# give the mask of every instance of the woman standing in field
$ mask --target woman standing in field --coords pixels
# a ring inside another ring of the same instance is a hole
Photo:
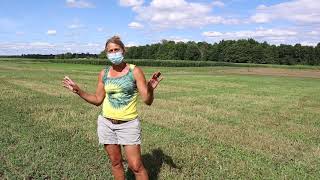
[[[125,52],[125,46],[118,36],[114,36],[106,42],[105,49],[108,58],[111,62],[113,66],[108,66],[99,73],[96,94],[90,94],[80,89],[78,85],[66,76],[63,82],[64,86],[73,92],[77,94],[86,101],[97,106],[103,104],[102,110],[102,114],[98,116],[98,133],[99,143],[104,144],[104,148],[110,159],[112,164],[112,172],[116,180],[117,179],[124,179],[124,170],[122,162],[121,149],[120,145],[124,146],[129,168],[134,172],[136,179],[148,179],[148,174],[142,163],[140,143],[141,145],[141,131],[140,122],[137,111],[137,93],[139,93],[146,105],[151,105],[154,99],[154,90],[162,79],[160,77],[161,73],[159,72],[154,73],[151,79],[147,83],[143,71],[138,67],[132,64],[129,64],[123,61]]]

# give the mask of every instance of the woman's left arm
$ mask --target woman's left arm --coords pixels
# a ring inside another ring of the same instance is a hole
[[[154,99],[154,90],[163,78],[162,77],[160,78],[161,73],[159,72],[157,72],[153,73],[152,78],[147,82],[145,78],[145,76],[143,72],[140,68],[136,66],[133,72],[137,87],[142,98],[144,103],[148,105],[151,105]]]

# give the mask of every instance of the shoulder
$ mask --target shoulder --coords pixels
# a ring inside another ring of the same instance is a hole
[[[106,70],[110,67],[105,67],[107,68],[103,68],[99,73],[98,78],[102,80],[103,80],[104,76],[106,72]]]
[[[103,69],[99,72],[99,76],[103,76],[105,74],[106,70],[106,68],[109,68],[107,67]]]
[[[143,74],[143,70],[139,67],[134,65],[133,74],[136,75]]]
[[[136,66],[135,67],[133,70],[133,74],[135,79],[138,80],[142,78],[142,79],[146,77],[144,77],[144,72],[143,71],[140,67]]]

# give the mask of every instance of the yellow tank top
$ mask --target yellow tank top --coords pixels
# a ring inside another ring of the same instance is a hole
[[[130,64],[130,68],[127,74],[119,77],[107,77],[109,72],[110,66],[106,67],[104,77],[103,76],[104,87],[106,94],[105,98],[103,102],[102,111],[102,115],[107,118],[109,118],[126,121],[134,119],[138,116],[137,109],[137,89],[136,82],[133,75],[133,70],[136,65]]]

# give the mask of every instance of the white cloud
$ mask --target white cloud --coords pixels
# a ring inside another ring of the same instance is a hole
[[[257,29],[259,30],[251,31],[247,31],[229,32],[224,33],[212,31],[213,32],[203,32],[203,34],[202,35],[206,37],[225,37],[229,39],[230,38],[256,38],[275,37],[283,37],[296,36],[298,33],[294,31],[289,30],[277,29]]]
[[[300,43],[302,44],[300,45],[307,46],[315,46],[313,47],[317,46],[317,42],[304,41]]]
[[[32,42],[27,44],[31,45],[29,46],[36,48],[34,47],[46,48],[55,47],[55,45],[47,42]]]
[[[74,18],[67,27],[69,29],[78,29],[86,27],[85,26],[85,25],[82,24],[80,19],[78,18]]]
[[[66,5],[71,8],[94,8],[95,6],[91,3],[84,0],[66,0]]]
[[[308,23],[320,23],[320,5],[319,1],[315,0],[293,0],[281,3],[270,6],[261,5],[257,7],[256,11],[257,11],[254,15],[250,17],[251,21],[258,23],[266,23],[270,22],[274,20],[286,20],[291,22],[303,24]]]
[[[99,47],[101,45],[97,43],[87,43],[87,46],[92,47]]]
[[[91,42],[87,43],[72,42],[60,43],[54,43],[44,42],[38,41],[40,42],[33,42],[25,43],[27,42],[19,43],[14,43],[6,42],[8,43],[0,42],[0,55],[9,55],[30,54],[56,54],[69,52],[76,53],[87,53],[85,52],[94,53],[100,53],[104,48],[104,43],[95,43]]]
[[[67,26],[69,27],[67,28],[72,29],[78,29],[84,27],[82,24],[71,24]]]
[[[203,34],[202,35],[206,37],[219,37],[223,35],[223,33],[219,32],[212,31],[210,32],[203,32]]]
[[[60,53],[66,52],[79,53],[83,53],[87,52],[92,53],[100,53],[104,48],[104,42],[102,43],[95,43],[91,42],[87,43],[71,42],[67,43],[59,44],[56,46],[58,47],[57,50],[59,50]]]
[[[134,42],[130,42],[126,44],[125,47],[139,46],[139,44]]]
[[[144,26],[141,24],[137,22],[130,22],[132,23],[128,24],[129,27],[133,29],[142,29]]]
[[[55,30],[48,30],[47,33],[47,35],[56,35],[57,33],[57,31]]]
[[[251,19],[253,22],[260,23],[266,23],[270,21],[271,21],[272,18],[273,17],[268,14],[264,13],[258,13],[256,14],[252,16],[251,15]]]
[[[125,6],[129,7],[130,6],[134,7],[141,6],[144,2],[144,0],[120,0],[120,4],[121,6]]]
[[[9,55],[26,54],[30,53],[37,54],[35,53],[49,54],[53,52],[56,46],[53,44],[46,42],[32,42],[28,43],[0,43],[0,55]]]
[[[178,28],[193,27],[201,27],[212,24],[237,24],[240,22],[236,19],[224,18],[225,17],[211,15],[214,6],[221,6],[225,5],[220,1],[215,1],[211,3],[202,3],[188,2],[185,0],[152,0],[149,5],[145,6],[140,5],[133,7],[133,11],[137,13],[136,19],[139,21],[148,23],[154,29]]]
[[[220,7],[224,7],[225,5],[223,2],[219,1],[215,1],[211,3],[213,6]]]
[[[25,34],[25,32],[19,31],[17,31],[16,34],[17,36],[21,36]]]
[[[307,34],[314,36],[320,35],[320,32],[318,31],[312,31]]]
[[[279,44],[281,43],[292,44],[300,42],[303,38],[309,39],[309,38],[301,36],[301,32],[295,31],[296,30],[284,29],[267,29],[259,28],[255,30],[242,31],[228,32],[223,32],[211,31],[203,32],[202,35],[207,38],[209,38],[213,40],[223,40],[221,39],[230,40],[231,40],[253,38],[259,41],[266,41],[272,44]]]
[[[179,37],[171,36],[173,37],[165,38],[166,40],[170,40],[176,42],[176,43],[179,42],[184,42],[193,41],[191,39]]]

